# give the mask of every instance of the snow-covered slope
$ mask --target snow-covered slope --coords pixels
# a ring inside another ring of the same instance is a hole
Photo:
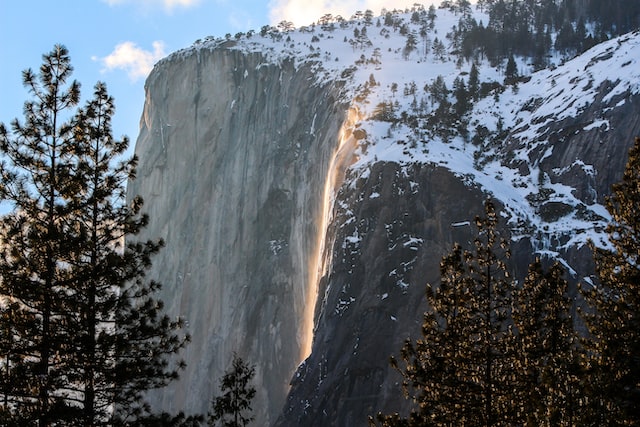
[[[163,298],[171,312],[187,317],[194,340],[186,355],[189,367],[178,384],[152,397],[155,407],[204,411],[233,350],[257,366],[257,419],[277,425],[366,425],[366,415],[378,410],[399,411],[403,404],[393,371],[387,365],[388,356],[397,352],[403,339],[417,332],[424,308],[424,283],[438,281],[438,261],[454,242],[468,242],[473,234],[470,224],[488,194],[500,203],[505,229],[512,236],[516,275],[523,274],[535,253],[564,262],[574,282],[587,280],[592,271],[587,240],[606,247],[604,229],[608,216],[603,204],[612,183],[620,178],[634,134],[640,133],[640,33],[631,33],[598,45],[572,60],[550,51],[551,67],[534,73],[526,58],[516,58],[519,78],[505,86],[506,61],[494,67],[478,53],[465,59],[457,55],[452,29],[471,19],[488,23],[488,17],[477,9],[467,15],[418,7],[374,17],[362,14],[349,21],[326,15],[319,24],[299,29],[265,27],[260,31],[222,39],[208,38],[159,62],[147,82],[147,100],[136,151],[140,158],[137,180],[130,184],[129,193],[143,195],[151,218],[148,237],[163,237],[168,245],[149,274],[165,284]],[[470,105],[460,108],[460,86],[465,88]],[[477,92],[470,91],[474,63],[478,74]],[[443,99],[438,92],[444,85],[450,90]]]
[[[318,85],[339,81],[344,82],[343,98],[358,111],[361,119],[355,126],[365,131],[367,136],[359,141],[358,162],[351,167],[365,170],[374,161],[392,161],[404,164],[418,162],[438,164],[476,184],[505,204],[506,212],[514,226],[514,239],[542,233],[549,235],[572,235],[563,245],[583,245],[589,238],[601,245],[607,245],[601,229],[608,216],[601,202],[610,182],[604,190],[593,188],[594,197],[582,201],[574,189],[560,182],[549,182],[549,172],[539,168],[552,153],[555,144],[550,141],[550,124],[577,117],[595,103],[602,113],[574,130],[575,134],[590,131],[605,132],[611,129],[606,115],[627,102],[629,97],[640,93],[640,33],[632,33],[601,44],[570,61],[551,51],[553,60],[563,64],[534,73],[522,57],[518,61],[520,75],[524,77],[518,85],[495,89],[477,102],[464,119],[467,137],[455,133],[444,138],[429,128],[429,118],[437,107],[426,88],[440,76],[451,91],[457,77],[468,83],[472,61],[477,63],[480,83],[503,83],[505,64],[495,67],[477,58],[465,62],[451,52],[451,31],[465,19],[488,23],[488,16],[475,8],[470,17],[439,8],[431,26],[425,26],[429,19],[424,8],[415,8],[410,11],[392,11],[394,26],[384,26],[384,16],[343,21],[325,17],[323,24],[287,31],[263,27],[262,35],[253,33],[228,40],[212,39],[197,42],[193,47],[169,57],[169,61],[202,49],[233,49],[263,54],[266,62],[280,63],[291,59],[298,66],[312,64]],[[541,193],[545,194],[544,202],[561,203],[574,208],[573,212],[551,221],[539,212]],[[469,142],[480,124],[491,133],[509,135],[497,146],[486,139],[476,146]],[[598,171],[584,159],[576,158],[573,163],[554,168],[556,173],[579,167],[593,182],[598,181]],[[392,104],[396,121],[381,121],[372,119],[382,102]],[[413,34],[416,40],[415,49],[407,51],[407,34]],[[401,122],[402,114],[418,118],[410,124]],[[517,166],[526,162],[529,172],[523,175]],[[440,40],[446,50],[439,54],[434,47]],[[410,19],[416,11],[421,15],[420,21]],[[256,70],[244,70],[245,79]],[[455,103],[454,94],[449,93],[450,103]]]

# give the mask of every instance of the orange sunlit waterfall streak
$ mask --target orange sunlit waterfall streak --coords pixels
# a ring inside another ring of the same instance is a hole
[[[356,107],[351,107],[348,112],[347,117],[340,130],[338,144],[330,161],[325,182],[321,207],[316,223],[318,223],[315,249],[310,260],[308,283],[306,288],[300,344],[300,361],[304,361],[311,353],[314,331],[314,315],[320,281],[328,270],[331,264],[332,242],[327,240],[327,230],[333,215],[335,195],[344,179],[345,171],[356,160],[354,151],[358,143],[352,134],[356,123],[362,119],[360,112]]]

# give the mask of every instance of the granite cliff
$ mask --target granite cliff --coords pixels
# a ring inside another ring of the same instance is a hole
[[[257,364],[258,412],[263,418],[277,416],[287,392],[290,375],[300,361],[306,333],[302,320],[309,295],[310,260],[317,244],[317,225],[328,168],[347,111],[336,100],[336,88],[329,86],[309,87],[308,80],[313,77],[311,70],[295,69],[292,64],[267,65],[259,54],[248,55],[236,50],[203,51],[180,62],[168,62],[151,77],[137,149],[140,158],[139,179],[130,185],[131,194],[143,194],[152,221],[146,235],[163,237],[166,247],[154,262],[153,274],[164,284],[163,295],[169,312],[185,316],[193,340],[184,356],[190,363],[176,387],[154,398],[162,408],[204,412],[233,351]]]
[[[255,385],[258,390],[254,408],[258,425],[307,426],[366,426],[366,416],[376,411],[396,411],[405,407],[394,371],[388,367],[388,356],[397,353],[404,338],[418,334],[424,306],[424,284],[438,282],[438,260],[456,242],[467,242],[473,237],[471,222],[487,196],[496,199],[504,216],[503,231],[512,236],[515,274],[523,274],[534,253],[563,261],[574,282],[588,280],[592,270],[587,238],[606,246],[603,228],[608,215],[602,205],[612,183],[620,178],[633,137],[640,133],[639,33],[631,34],[603,44],[559,66],[529,73],[514,87],[497,87],[476,102],[465,117],[467,132],[433,130],[435,107],[430,95],[415,90],[444,75],[446,82],[467,74],[454,61],[404,53],[398,40],[369,24],[370,45],[340,47],[356,27],[368,27],[357,20],[332,29],[316,27],[282,33],[273,29],[232,40],[205,40],[158,63],[146,83],[147,96],[135,153],[140,157],[137,179],[129,184],[129,195],[142,195],[151,221],[142,238],[164,238],[167,247],[156,257],[149,276],[163,283],[162,297],[170,314],[184,316],[193,341],[183,354],[188,366],[176,383],[149,396],[152,406],[168,411],[205,412],[234,351],[256,367]],[[489,86],[499,80],[501,73],[486,63],[479,73]],[[437,28],[444,35],[454,15],[441,10]],[[381,105],[392,105],[390,116],[380,116]]]

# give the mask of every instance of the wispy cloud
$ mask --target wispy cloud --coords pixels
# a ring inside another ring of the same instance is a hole
[[[247,31],[251,29],[255,29],[254,27],[252,18],[250,14],[244,11],[234,10],[229,14],[228,18],[228,22],[231,27],[236,30],[241,31]]]
[[[166,13],[172,13],[175,8],[182,8],[184,9],[193,7],[199,4],[201,0],[101,0],[111,6],[130,4],[140,7],[142,7],[146,10],[153,10],[161,7]]]
[[[142,78],[146,78],[156,62],[163,57],[166,56],[164,43],[160,41],[153,42],[153,51],[148,51],[141,48],[131,41],[127,41],[116,45],[112,53],[107,56],[102,58],[93,57],[92,59],[103,64],[103,72],[117,70],[125,70],[132,81],[136,81]]]
[[[269,5],[270,13],[270,20],[273,25],[286,20],[292,22],[297,26],[309,24],[316,21],[322,16],[328,13],[348,19],[357,11],[372,10],[377,16],[384,7],[391,10],[396,9],[403,9],[411,6],[416,3],[416,0],[397,0],[390,2],[387,0],[272,0]]]

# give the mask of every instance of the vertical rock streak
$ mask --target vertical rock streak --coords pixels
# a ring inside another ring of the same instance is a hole
[[[319,213],[316,242],[316,247],[312,254],[310,262],[308,283],[306,291],[302,323],[303,335],[300,340],[301,345],[300,352],[301,363],[311,354],[314,332],[314,314],[318,296],[319,283],[330,269],[334,234],[328,229],[333,216],[336,192],[344,180],[346,168],[353,163],[355,156],[356,141],[353,135],[353,130],[356,123],[361,119],[361,115],[357,107],[351,107],[339,133],[338,143],[331,157],[323,190],[321,209]]]

